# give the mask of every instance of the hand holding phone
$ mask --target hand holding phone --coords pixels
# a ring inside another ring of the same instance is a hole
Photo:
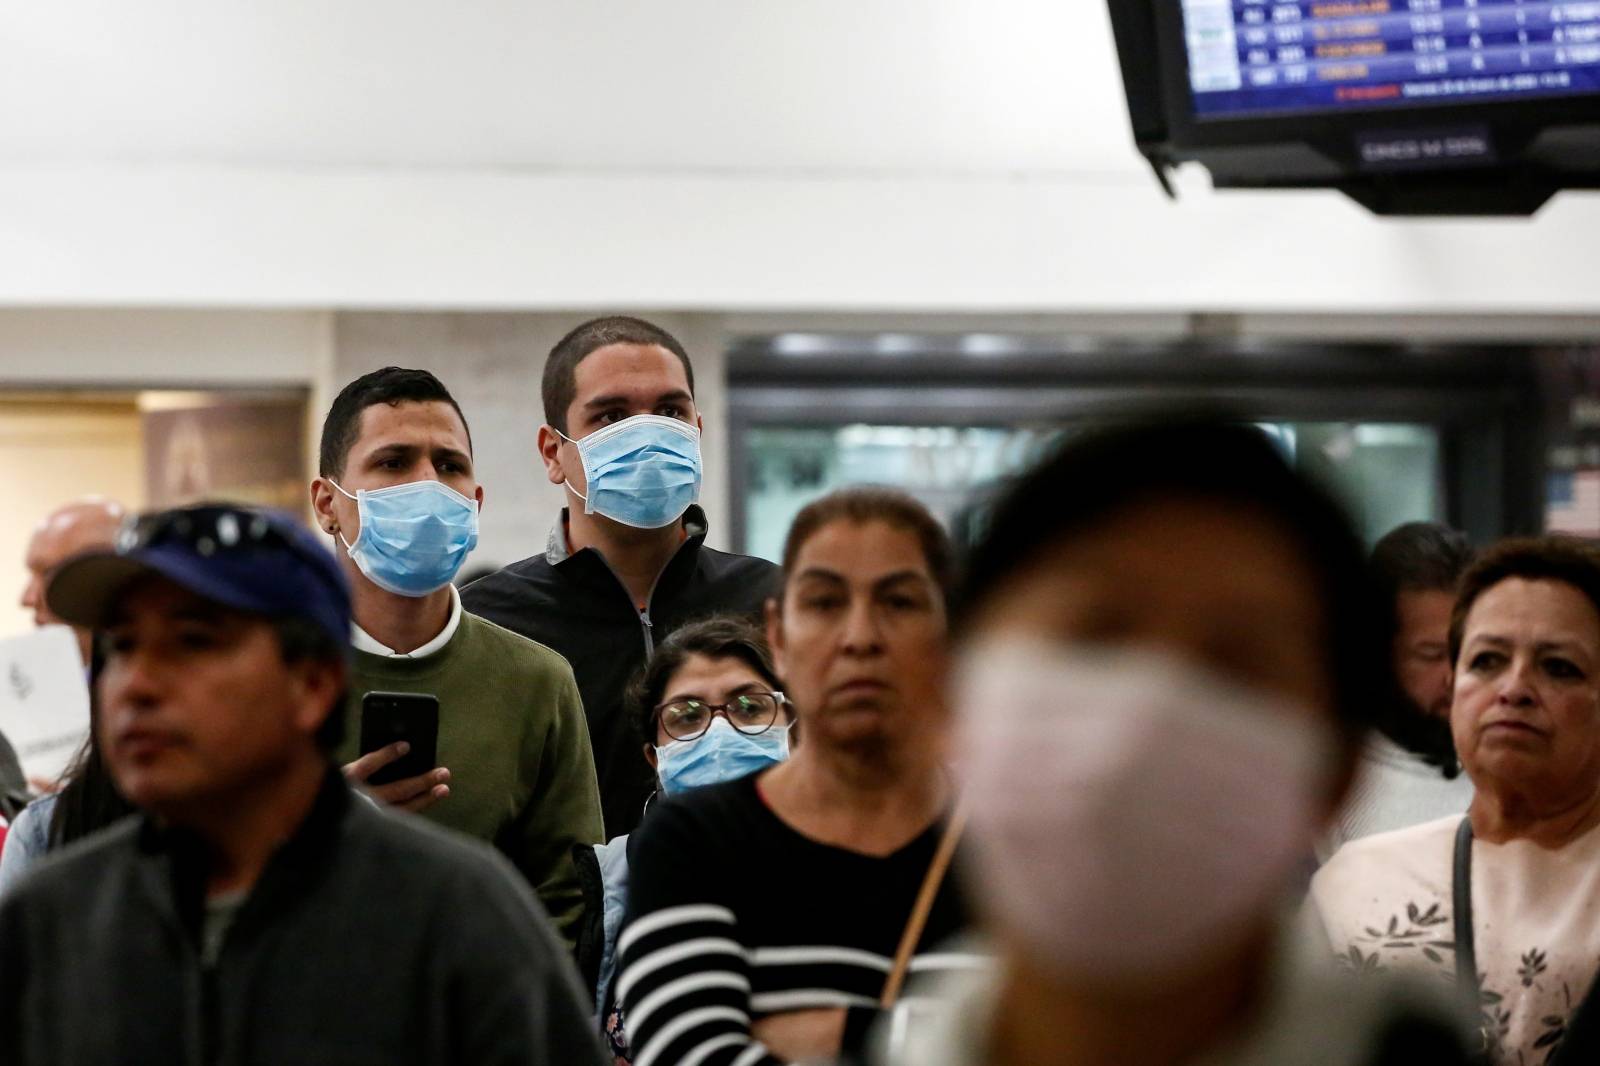
[[[449,769],[435,766],[437,755],[438,698],[426,694],[371,692],[364,697],[362,707],[360,757],[343,768],[348,781],[366,785],[370,794],[380,802],[412,811],[422,810],[449,795]]]

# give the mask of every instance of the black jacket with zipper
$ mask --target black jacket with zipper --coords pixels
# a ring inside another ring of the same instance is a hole
[[[0,1062],[8,1066],[93,1066],[128,1063],[198,1066],[249,1064],[433,1066],[448,1063],[599,1066],[601,1055],[584,994],[546,917],[511,865],[486,846],[355,798],[338,774],[330,772],[309,816],[270,861],[225,933],[214,966],[200,961],[206,867],[197,840],[137,815],[45,859],[0,900]]]
[[[778,568],[766,560],[717,551],[703,546],[707,531],[704,512],[693,506],[684,517],[685,540],[659,576],[642,611],[600,553],[592,549],[568,553],[564,512],[552,531],[546,551],[508,566],[471,584],[461,593],[464,609],[556,650],[570,662],[581,693],[595,759],[607,840],[632,831],[657,783],[643,755],[641,739],[625,708],[625,690],[660,640],[685,623],[718,614],[740,614],[758,622],[764,601],[778,591]]]

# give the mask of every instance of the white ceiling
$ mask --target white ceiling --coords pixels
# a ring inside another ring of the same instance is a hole
[[[0,165],[165,163],[262,167],[358,167],[536,171],[796,171],[1032,175],[1137,170],[1103,0],[303,0],[49,0],[5,5],[0,17]]]
[[[1590,265],[1600,224],[1600,195],[1566,194],[1531,222],[1377,220],[1330,193],[1213,193],[1194,167],[1180,175],[1181,202],[1168,203],[1133,149],[1104,0],[27,0],[0,4],[0,307],[403,307],[1015,313],[1600,313]]]

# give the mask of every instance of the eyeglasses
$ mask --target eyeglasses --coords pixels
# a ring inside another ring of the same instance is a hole
[[[724,704],[712,704],[694,699],[669,702],[656,708],[656,720],[671,739],[681,741],[695,740],[709,731],[715,717],[720,715],[737,731],[746,735],[758,735],[770,729],[777,721],[779,710],[786,701],[782,692],[756,692],[742,695]]]

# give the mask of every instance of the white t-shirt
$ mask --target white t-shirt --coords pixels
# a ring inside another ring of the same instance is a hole
[[[1476,840],[1471,858],[1474,944],[1482,991],[1477,1009],[1491,1060],[1500,1064],[1542,1064],[1564,1035],[1566,1023],[1591,986],[1600,967],[1600,830],[1599,826],[1559,850],[1548,850],[1523,839],[1496,845]],[[1441,982],[1454,983],[1456,968],[1452,900],[1454,842],[1462,816],[1454,815],[1418,826],[1361,839],[1346,845],[1314,876],[1309,903],[1342,965],[1360,972],[1394,971],[1426,975]]]
[[[1374,734],[1364,747],[1351,792],[1326,839],[1318,847],[1319,858],[1325,860],[1348,841],[1430,822],[1446,816],[1465,814],[1473,795],[1473,783],[1463,772],[1453,779],[1446,779],[1440,770],[1381,734]]]

